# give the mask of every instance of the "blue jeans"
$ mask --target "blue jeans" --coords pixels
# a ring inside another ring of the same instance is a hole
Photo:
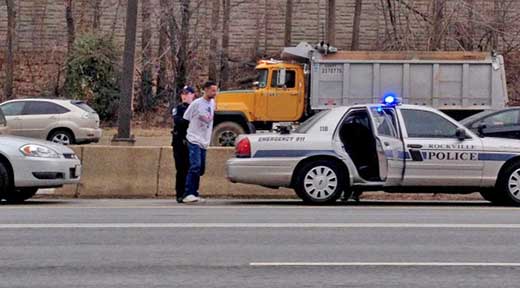
[[[189,195],[199,196],[198,190],[200,183],[200,177],[204,174],[205,170],[206,154],[206,150],[197,145],[188,142],[189,157],[189,161],[190,165],[186,179],[186,184],[184,196],[185,197]]]

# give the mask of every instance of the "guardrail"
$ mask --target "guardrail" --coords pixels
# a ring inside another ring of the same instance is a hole
[[[72,146],[82,161],[83,171],[80,185],[70,185],[55,190],[54,195],[64,197],[87,198],[165,198],[174,196],[175,178],[175,171],[172,147],[102,146],[87,145],[83,146]],[[215,148],[208,149],[207,159],[206,174],[202,177],[200,190],[202,196],[211,197],[235,197],[240,198],[257,197],[280,198],[294,197],[294,191],[287,189],[275,190],[252,185],[234,184],[229,182],[225,177],[225,163],[233,154],[233,148]]]

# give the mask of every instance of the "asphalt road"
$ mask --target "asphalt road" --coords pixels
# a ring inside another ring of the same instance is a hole
[[[179,205],[170,200],[34,200],[22,205],[0,205],[0,287],[299,287],[518,287],[520,280],[520,209],[493,207],[483,202],[450,203],[440,202],[369,202],[323,207],[305,206],[296,201],[211,201],[195,206]]]

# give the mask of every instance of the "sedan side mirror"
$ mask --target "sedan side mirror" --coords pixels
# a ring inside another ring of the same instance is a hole
[[[479,134],[479,136],[484,136],[484,129],[488,128],[487,127],[487,125],[483,123],[480,123],[478,126],[477,130]]]
[[[456,136],[458,140],[462,141],[466,139],[467,137],[466,130],[463,128],[458,128],[456,131]]]

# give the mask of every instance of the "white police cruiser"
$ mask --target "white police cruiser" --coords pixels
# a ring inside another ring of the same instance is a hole
[[[302,200],[313,203],[328,203],[336,201],[344,192],[347,198],[354,192],[359,193],[367,191],[463,193],[480,192],[485,199],[494,203],[520,206],[520,141],[495,138],[480,138],[462,125],[441,112],[432,108],[421,106],[392,104],[396,99],[388,96],[386,105],[362,105],[336,108],[318,113],[289,134],[261,134],[243,135],[237,139],[236,156],[227,162],[227,175],[230,182],[254,184],[275,188],[280,187],[291,187]]]

